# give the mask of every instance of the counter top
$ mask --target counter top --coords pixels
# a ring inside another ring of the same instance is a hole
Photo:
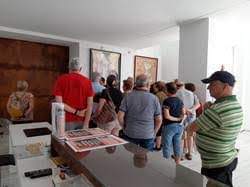
[[[123,145],[79,153],[75,153],[65,142],[52,137],[52,146],[59,155],[66,159],[71,168],[78,173],[83,173],[95,186],[124,187],[130,186],[131,187],[153,187],[151,186],[164,187],[168,186],[175,187],[188,187],[187,185],[179,184],[175,179],[175,164],[172,160],[167,160],[158,154],[146,150],[134,144],[130,143]]]

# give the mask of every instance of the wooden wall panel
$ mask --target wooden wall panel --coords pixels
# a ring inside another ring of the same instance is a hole
[[[34,117],[35,121],[50,121],[50,102],[52,99],[52,91],[56,78],[61,74],[67,72],[68,63],[69,57],[69,49],[68,47],[45,44],[24,41],[18,40],[6,39],[0,38],[0,108],[0,117],[9,117],[6,111],[6,105],[8,97],[16,88],[16,84],[17,80],[27,80],[30,86],[29,91],[33,93],[35,97],[35,102]]]

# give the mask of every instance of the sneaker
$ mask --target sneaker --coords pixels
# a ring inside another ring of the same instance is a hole
[[[185,156],[187,160],[192,160],[192,155],[188,153],[186,153]]]

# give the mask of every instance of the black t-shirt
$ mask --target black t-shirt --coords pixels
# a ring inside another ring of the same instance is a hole
[[[110,100],[108,96],[108,92],[116,108],[116,112],[120,111],[119,110],[120,105],[123,98],[123,95],[121,91],[116,88],[107,88],[109,89],[104,89],[101,94],[100,98],[106,99],[108,101]]]
[[[184,105],[183,104],[182,100],[181,100],[177,97],[169,97],[167,98],[163,101],[163,103],[162,108],[164,109],[165,108],[169,109],[169,112],[171,116],[179,118],[182,114],[182,109]],[[178,123],[177,121],[173,121],[166,119],[163,117],[163,124],[165,125],[173,123]],[[180,120],[179,122],[181,122]]]

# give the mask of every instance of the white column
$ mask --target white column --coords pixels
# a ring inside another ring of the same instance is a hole
[[[180,25],[180,31],[179,54],[179,80],[186,82],[191,82],[195,84],[197,89],[197,95],[203,103],[206,99],[206,85],[202,84],[200,80],[207,76],[207,67],[208,45],[209,23],[209,19],[205,18],[191,23],[185,23]]]

